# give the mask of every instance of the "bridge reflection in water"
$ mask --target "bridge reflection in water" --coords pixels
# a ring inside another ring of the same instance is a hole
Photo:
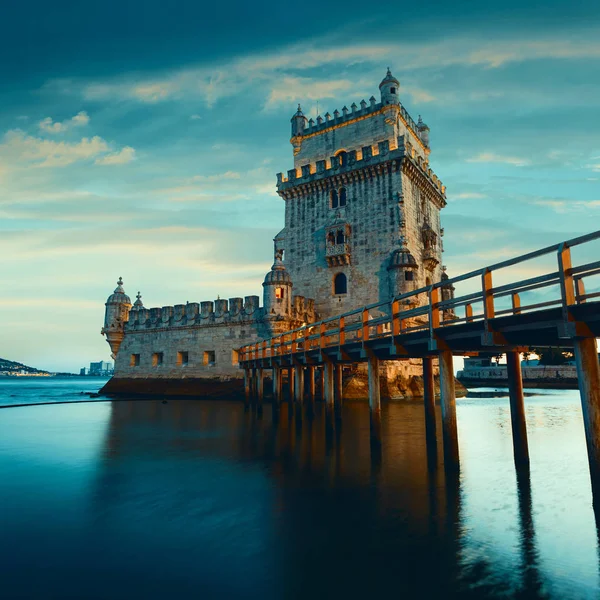
[[[202,588],[207,598],[216,593],[233,598],[243,591],[250,597],[306,598],[395,592],[413,597],[495,597],[505,593],[537,598],[549,591],[580,590],[582,598],[597,584],[595,546],[570,525],[579,545],[578,552],[567,551],[556,559],[555,543],[544,530],[548,562],[542,572],[535,523],[548,524],[548,514],[535,518],[534,503],[562,506],[549,498],[556,474],[549,470],[533,496],[528,470],[516,471],[504,452],[511,433],[500,425],[498,410],[507,418],[507,407],[494,400],[497,411],[466,408],[465,433],[481,433],[477,453],[467,446],[462,455],[462,472],[441,470],[442,452],[428,453],[422,405],[415,403],[383,404],[380,448],[369,444],[369,407],[361,402],[346,402],[343,417],[333,435],[328,435],[324,407],[318,404],[313,418],[298,419],[285,404],[274,421],[270,407],[246,412],[241,404],[176,401],[113,402],[103,455],[92,503],[94,542],[110,563],[124,565],[134,555],[160,557],[155,569],[176,576],[173,591],[183,593]],[[581,418],[571,403],[557,429],[581,426]],[[561,569],[586,572],[578,582],[560,578]],[[476,475],[484,470],[493,467],[493,484],[483,486]],[[593,515],[589,505],[579,511],[593,528]],[[119,528],[127,529],[120,545],[114,546],[114,533]],[[532,418],[544,420],[545,405],[540,405]],[[156,591],[156,575],[150,575],[148,592]],[[578,484],[586,488],[585,475],[580,470]]]

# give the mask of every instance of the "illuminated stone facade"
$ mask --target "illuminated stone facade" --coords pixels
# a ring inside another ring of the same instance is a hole
[[[442,275],[441,259],[443,231],[440,226],[440,211],[445,205],[445,188],[429,167],[429,128],[420,120],[415,123],[399,101],[399,83],[389,71],[380,85],[380,102],[372,99],[315,119],[307,119],[299,107],[292,120],[293,169],[277,176],[277,191],[285,202],[285,227],[275,238],[275,263],[263,282],[263,307],[259,306],[259,296],[146,309],[139,296],[133,307],[120,282],[106,304],[105,333],[115,359],[115,379],[241,378],[242,374],[236,363],[237,348],[307,323],[381,301],[438,281]],[[386,365],[386,376],[392,380],[398,373],[405,379],[421,374],[419,360]]]

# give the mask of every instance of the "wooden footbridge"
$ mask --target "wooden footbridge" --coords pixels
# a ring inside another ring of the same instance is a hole
[[[444,461],[447,468],[458,468],[459,461],[453,364],[452,355],[472,355],[479,352],[506,353],[515,462],[527,466],[529,459],[519,352],[535,347],[556,347],[573,349],[577,366],[590,468],[595,499],[600,499],[600,373],[596,342],[600,334],[600,267],[600,260],[588,260],[600,256],[600,230],[590,234],[563,242],[395,297],[387,301],[363,307],[241,348],[238,355],[240,367],[246,371],[246,395],[262,403],[264,370],[272,370],[274,407],[282,401],[282,373],[288,369],[295,403],[301,407],[305,400],[304,374],[309,376],[308,403],[315,400],[315,375],[323,377],[322,389],[329,423],[334,427],[334,403],[341,398],[341,365],[366,362],[368,366],[372,439],[377,443],[380,432],[379,361],[422,358],[423,364],[425,414],[428,438],[435,440],[434,358],[439,362]],[[443,292],[457,287],[467,291],[456,297]],[[571,252],[580,254],[585,258],[575,267]],[[522,278],[544,270],[544,274]]]

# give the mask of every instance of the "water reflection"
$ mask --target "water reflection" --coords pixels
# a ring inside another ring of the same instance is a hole
[[[598,571],[597,535],[591,510],[585,446],[575,439],[580,423],[577,411],[563,398],[558,409],[546,400],[528,403],[532,471],[514,471],[508,402],[458,403],[461,474],[443,470],[441,443],[428,448],[422,403],[383,404],[380,447],[371,446],[369,410],[366,403],[346,402],[333,430],[328,425],[323,404],[316,404],[314,414],[299,418],[298,409],[284,402],[276,419],[269,404],[262,413],[238,403],[175,401],[111,402],[106,422],[100,412],[85,418],[86,405],[71,406],[72,421],[52,421],[53,452],[62,457],[61,443],[67,432],[77,430],[77,439],[85,440],[91,430],[104,432],[99,455],[77,464],[78,484],[65,485],[64,463],[48,461],[49,446],[34,449],[46,458],[45,467],[19,474],[5,457],[19,458],[19,444],[10,421],[0,422],[0,480],[22,477],[24,489],[52,489],[56,497],[48,510],[39,497],[25,494],[4,508],[6,524],[34,506],[36,518],[20,519],[20,528],[5,528],[4,549],[19,547],[19,553],[3,551],[0,573],[7,586],[19,586],[21,597],[35,597],[50,589],[56,597],[203,597],[286,598],[397,595],[419,598],[545,598],[584,598],[596,595]],[[19,540],[44,539],[49,569],[43,584],[25,576],[31,564],[40,564],[39,550]],[[21,411],[18,427],[34,439],[41,439],[49,421]],[[54,535],[55,511],[62,504],[71,508],[61,535]],[[70,454],[78,455],[71,438]]]

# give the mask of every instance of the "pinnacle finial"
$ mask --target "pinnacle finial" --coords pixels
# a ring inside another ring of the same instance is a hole
[[[123,281],[121,276],[120,276],[117,283],[118,286],[122,286],[123,285]]]
[[[391,75],[391,71],[389,65],[387,68],[387,74],[388,76]]]
[[[141,295],[140,291],[138,291],[136,297],[136,299],[140,300],[142,296]]]

